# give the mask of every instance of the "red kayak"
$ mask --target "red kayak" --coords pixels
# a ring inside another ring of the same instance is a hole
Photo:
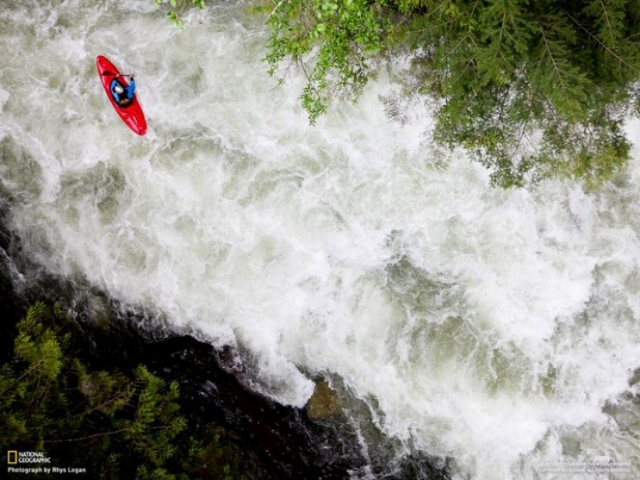
[[[141,107],[136,95],[134,94],[132,101],[127,106],[120,106],[115,100],[110,90],[111,82],[117,75],[121,75],[117,68],[107,59],[103,56],[98,56],[96,59],[98,73],[106,93],[113,107],[125,123],[138,135],[145,135],[147,128],[146,121]],[[118,81],[125,87],[129,86],[122,76],[118,76]]]

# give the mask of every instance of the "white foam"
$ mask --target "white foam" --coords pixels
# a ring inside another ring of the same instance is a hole
[[[65,274],[80,273],[122,300],[159,309],[174,323],[198,329],[218,344],[239,344],[252,355],[264,389],[282,402],[302,406],[312,392],[312,384],[301,371],[338,373],[357,396],[377,399],[379,427],[432,453],[454,456],[458,473],[484,479],[526,478],[532,463],[562,453],[561,440],[566,431],[587,448],[631,456],[632,449],[601,408],[625,389],[640,352],[638,277],[640,254],[637,194],[640,163],[637,151],[623,182],[594,195],[569,182],[549,182],[532,191],[501,191],[489,188],[487,172],[460,155],[438,158],[424,133],[432,127],[427,105],[410,104],[405,126],[387,119],[379,98],[392,88],[383,75],[368,87],[358,105],[337,104],[311,128],[297,100],[303,80],[294,67],[284,88],[268,77],[261,59],[267,33],[259,20],[244,17],[240,6],[223,4],[190,18],[188,29],[176,30],[144,2],[111,2],[98,9],[90,2],[77,0],[48,13],[34,2],[0,11],[0,18],[14,27],[0,35],[0,42],[33,52],[31,59],[13,55],[0,72],[2,116],[0,129],[41,168],[26,174],[16,163],[4,167],[16,191],[34,181],[44,188],[28,205],[16,205],[16,227],[31,238],[34,250],[49,242],[52,252],[33,254]],[[131,134],[110,108],[95,74],[94,57],[106,53],[123,70],[135,72],[150,131],[143,139]],[[591,435],[596,428],[603,445],[597,446]],[[48,22],[53,30],[28,30]]]

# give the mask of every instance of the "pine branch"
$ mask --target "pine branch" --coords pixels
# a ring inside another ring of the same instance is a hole
[[[470,37],[470,32],[467,32],[464,36],[453,48],[453,49],[448,52],[443,58],[443,60],[445,60],[458,49],[458,48],[464,41],[465,40]]]
[[[40,360],[40,361],[33,365],[27,370],[18,378],[15,380],[6,388],[1,392],[0,393],[0,397],[3,396],[8,391],[17,383],[19,383],[22,379],[28,375],[35,369],[43,363],[44,363],[44,360]]]
[[[44,440],[43,443],[64,443],[80,441],[96,438],[114,435],[126,432],[131,431],[130,427],[108,432],[103,432],[86,436],[73,438],[69,439],[53,440]],[[151,431],[168,429],[172,427],[171,425],[160,425],[162,426],[149,427],[145,429]]]
[[[541,35],[545,45],[545,47],[550,58],[559,81],[563,90],[566,90],[566,87],[563,81],[563,76],[561,73],[560,69],[552,52],[550,46],[543,29],[541,29]]]
[[[632,70],[638,72],[640,71],[632,65],[628,63],[621,57],[615,52],[605,44],[596,36],[577,21],[574,17],[570,15],[567,11],[563,10],[567,17],[575,23],[579,27],[591,37],[607,51],[616,58],[619,62],[623,64]]]
[[[108,400],[94,407],[90,410],[86,412],[82,411],[76,414],[74,417],[75,418],[87,415],[89,415],[95,411],[100,409],[129,395],[129,392],[124,391],[115,397]],[[83,402],[78,406],[83,406],[84,400]]]
[[[612,26],[610,21],[608,12],[602,0],[599,0],[599,2],[602,7],[602,9],[605,19],[610,31],[612,30]]]
[[[87,436],[68,439],[58,440],[44,440],[43,443],[63,443],[81,441],[96,438],[114,435],[132,430],[129,428],[124,428],[115,431],[107,432],[103,432]]]

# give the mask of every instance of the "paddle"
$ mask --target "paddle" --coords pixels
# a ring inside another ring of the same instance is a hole
[[[115,76],[128,77],[132,77],[135,75],[131,74],[117,74],[113,72],[105,71],[101,73],[104,76]]]

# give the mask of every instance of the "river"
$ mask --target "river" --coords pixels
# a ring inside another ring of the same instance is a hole
[[[428,105],[409,101],[399,121],[387,114],[397,88],[384,73],[367,87],[358,103],[338,102],[312,127],[297,100],[303,84],[302,73],[289,67],[284,87],[268,75],[263,59],[268,32],[262,19],[246,15],[244,3],[220,2],[186,15],[184,30],[176,29],[149,1],[5,0],[0,10],[0,172],[3,188],[12,198],[12,227],[23,239],[30,256],[52,272],[85,279],[121,301],[158,312],[169,325],[195,332],[216,346],[234,345],[249,358],[261,391],[285,405],[304,406],[313,391],[312,375],[340,379],[340,387],[369,407],[366,422],[411,449],[450,458],[455,479],[633,478],[640,474],[638,370],[640,360],[640,155],[637,148],[627,169],[593,194],[571,181],[550,181],[528,189],[503,191],[490,187],[487,172],[458,152],[442,152],[429,141],[431,122]],[[110,107],[96,73],[95,56],[104,54],[122,70],[135,72],[139,98],[150,126],[146,137],[136,137]],[[629,136],[640,138],[638,124],[629,124]]]

